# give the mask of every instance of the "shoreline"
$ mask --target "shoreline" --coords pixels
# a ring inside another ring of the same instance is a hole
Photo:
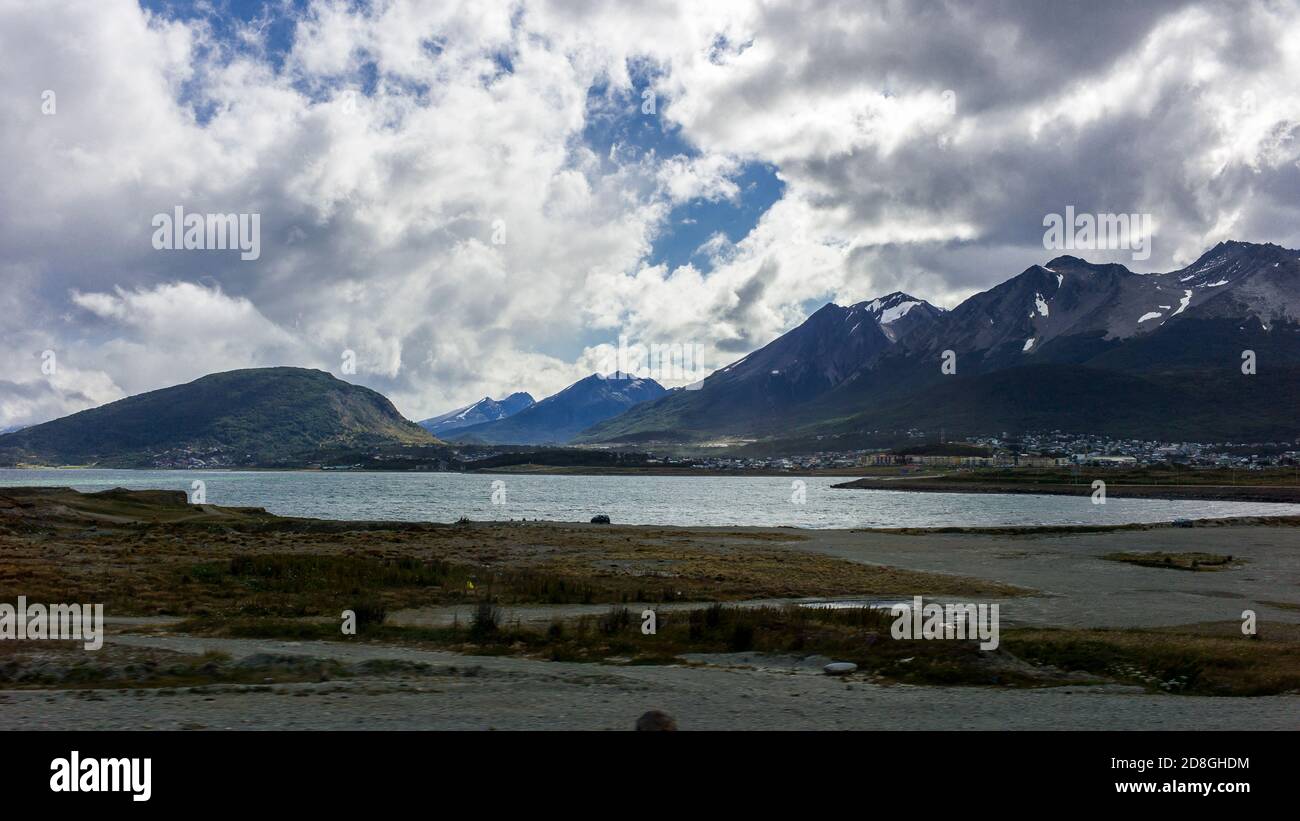
[[[1089,496],[1092,492],[1091,483],[1023,482],[990,480],[954,481],[939,477],[863,476],[860,469],[841,468],[814,470],[706,470],[663,468],[609,468],[536,466],[532,469],[497,468],[467,471],[423,471],[401,470],[241,467],[166,468],[159,467],[26,466],[22,467],[0,467],[0,473],[7,470],[27,470],[53,473],[78,470],[150,472],[165,472],[183,474],[216,473],[334,473],[383,475],[409,473],[418,474],[530,476],[633,477],[638,476],[756,478],[857,478],[831,485],[832,490],[877,490],[903,492],[1060,496]],[[1106,495],[1111,498],[1181,501],[1212,501],[1281,504],[1300,504],[1300,485],[1124,484],[1106,481]],[[19,487],[23,485],[0,485],[0,487]]]
[[[63,471],[76,470],[129,471],[165,471],[181,473],[214,472],[335,473],[364,474],[390,474],[503,475],[648,476],[791,478],[812,477],[857,477],[862,475],[862,470],[854,468],[840,468],[797,470],[771,470],[767,469],[739,470],[676,468],[602,468],[586,466],[561,467],[541,465],[526,465],[458,471],[433,471],[401,469],[294,467],[267,467],[263,466],[178,468],[164,467],[74,465],[9,465],[0,466],[0,470]]]
[[[1300,487],[1257,485],[1149,485],[1117,484],[1107,482],[1106,491],[1107,498],[1146,499],[1180,501],[1211,501],[1292,504],[1300,504]],[[832,485],[833,490],[877,490],[902,492],[1067,496],[1089,496],[1093,493],[1090,482],[1077,484],[994,482],[958,482],[938,480],[886,480],[863,478]]]
[[[282,521],[292,521],[329,529],[349,527],[412,529],[454,527],[461,524],[508,527],[531,526],[574,528],[620,528],[714,533],[777,532],[792,534],[848,533],[874,533],[903,535],[958,534],[1018,536],[1101,533],[1169,528],[1260,526],[1300,527],[1300,513],[1278,512],[1258,512],[1236,515],[1182,517],[1161,520],[1090,524],[1073,522],[1024,524],[859,526],[844,524],[832,527],[803,526],[798,524],[674,523],[614,521],[609,524],[594,523],[587,519],[513,518],[441,520],[435,519],[327,518],[271,512],[258,504],[228,508],[255,512]],[[923,483],[862,479],[828,486],[832,489],[866,489],[920,493],[952,493],[1055,496],[1088,494],[1081,486],[1038,485],[1009,489],[997,486],[951,487],[941,482]],[[1112,485],[1106,489],[1111,497],[1182,501],[1218,501],[1275,505],[1300,504],[1300,494],[1294,500],[1248,496],[1182,495],[1110,493],[1114,486],[1126,491],[1136,486]],[[74,492],[89,496],[117,491],[132,493],[155,491],[185,495],[185,491],[162,488],[130,488],[115,486],[77,491],[70,485],[36,484],[8,484],[0,480],[0,496],[14,492]],[[203,471],[150,469],[155,472],[198,473]],[[50,468],[54,471],[71,468]]]
[[[1091,481],[1077,483],[1000,481],[996,480],[954,481],[932,476],[913,478],[905,476],[862,476],[862,469],[844,468],[800,470],[726,470],[671,468],[594,468],[587,466],[559,467],[540,465],[526,465],[480,470],[454,471],[384,470],[370,469],[327,469],[315,467],[206,467],[198,468],[51,466],[0,467],[0,471],[23,470],[56,472],[78,470],[188,473],[334,473],[384,475],[405,473],[474,476],[490,475],[515,476],[636,477],[641,476],[703,478],[845,478],[850,480],[831,485],[832,490],[876,490],[902,492],[1062,496],[1088,496],[1092,494]],[[1278,504],[1300,504],[1300,485],[1124,484],[1106,481],[1106,495],[1111,498],[1180,501],[1209,501]]]

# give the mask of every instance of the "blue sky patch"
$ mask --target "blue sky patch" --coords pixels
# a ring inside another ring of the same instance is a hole
[[[242,26],[253,25],[261,30],[267,58],[278,71],[292,46],[297,19],[305,12],[309,0],[290,0],[290,13],[286,14],[281,0],[213,0],[200,4],[187,0],[138,0],[142,8],[161,18],[189,22],[201,20],[211,27],[216,39],[235,49],[244,48],[236,31]]]
[[[732,178],[741,191],[736,201],[722,199],[714,201],[699,198],[675,207],[670,214],[663,232],[656,239],[650,257],[650,264],[665,264],[671,269],[689,262],[702,271],[709,271],[712,267],[709,254],[699,249],[716,234],[721,232],[733,244],[740,241],[752,230],[769,207],[782,197],[785,184],[778,176],[774,165],[750,162],[743,165],[738,175]]]
[[[648,262],[653,265],[666,264],[670,269],[689,263],[706,272],[712,269],[711,259],[699,248],[720,232],[733,244],[748,234],[771,205],[782,197],[785,185],[778,176],[776,167],[766,163],[749,162],[742,165],[733,180],[741,190],[737,200],[699,198],[675,206],[653,244]],[[666,99],[654,98],[653,112],[647,112],[646,90],[651,89],[655,78],[655,67],[642,64],[629,66],[633,82],[632,89],[612,92],[606,84],[596,84],[588,92],[586,125],[582,137],[585,144],[612,166],[611,149],[616,146],[619,158],[638,158],[651,154],[661,161],[674,156],[699,157],[702,153],[683,137],[680,129],[661,116]]]

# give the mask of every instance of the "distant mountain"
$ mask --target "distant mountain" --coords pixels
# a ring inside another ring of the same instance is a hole
[[[444,438],[454,441],[505,444],[561,444],[569,442],[578,432],[640,404],[664,395],[667,391],[653,379],[632,377],[622,374],[601,375],[593,374],[507,418],[469,426],[448,432]]]
[[[802,324],[753,353],[706,377],[698,390],[675,392],[583,432],[578,441],[627,441],[708,437],[716,433],[750,434],[765,431],[809,403],[833,390],[853,375],[888,353],[896,344],[924,331],[944,314],[943,309],[897,291],[884,297],[844,307],[827,303]]]
[[[417,423],[426,430],[436,435],[477,424],[500,420],[513,415],[535,404],[534,398],[528,392],[515,392],[499,401],[486,397],[471,404],[428,419],[423,420]]]
[[[984,293],[976,294],[954,309],[929,337],[914,340],[905,349],[911,354],[935,354],[945,349],[977,354],[979,368],[988,369],[1025,364],[1029,359],[1079,363],[1136,339],[1153,337],[1174,326],[1216,317],[1243,321],[1252,318],[1295,322],[1300,315],[1300,261],[1297,252],[1274,246],[1233,242],[1220,244],[1185,269],[1163,274],[1136,274],[1119,264],[1097,265],[1072,256],[1062,256],[1030,269]]]
[[[686,441],[712,437],[788,438],[913,428],[972,433],[1053,429],[1118,435],[1200,439],[1289,439],[1300,435],[1296,401],[1300,396],[1300,253],[1274,245],[1225,241],[1182,270],[1159,274],[1137,274],[1118,264],[1098,265],[1067,255],[1033,267],[945,312],[902,293],[847,307],[827,305],[771,344],[706,378],[700,390],[669,396],[592,427],[577,439],[585,442]],[[1242,374],[1243,351],[1255,352],[1256,374]],[[940,365],[947,350],[955,356],[956,374],[942,374]]]
[[[142,394],[0,436],[0,464],[88,465],[130,467],[153,466],[257,466],[307,455],[321,448],[438,443],[436,437],[401,416],[386,397],[370,389],[344,382],[322,371],[285,367],[238,370],[208,375],[192,382]]]

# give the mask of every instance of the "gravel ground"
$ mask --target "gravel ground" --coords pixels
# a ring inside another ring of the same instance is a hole
[[[630,729],[638,715],[655,708],[675,716],[681,729],[848,729],[871,730],[936,729],[1300,729],[1300,695],[1244,699],[1149,695],[1124,687],[1072,687],[1026,690],[875,685],[852,678],[831,678],[817,673],[815,665],[777,662],[762,670],[744,667],[622,666],[558,663],[506,657],[467,657],[449,653],[367,645],[137,636],[120,636],[113,641],[187,651],[222,650],[237,658],[254,653],[287,653],[332,657],[348,661],[379,658],[429,663],[429,675],[285,685],[169,691],[0,691],[0,729],[560,729],[607,730]]]

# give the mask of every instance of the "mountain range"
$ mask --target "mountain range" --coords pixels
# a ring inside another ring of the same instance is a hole
[[[615,373],[609,375],[593,374],[546,398],[508,417],[448,431],[445,435],[448,441],[505,444],[565,444],[596,423],[615,417],[640,404],[663,396],[669,392],[653,379],[632,377],[626,374]]]
[[[967,434],[1054,429],[1125,436],[1230,440],[1293,437],[1300,431],[1295,411],[1300,395],[1300,253],[1274,245],[1225,241],[1182,270],[1140,275],[1119,264],[1096,264],[1068,255],[1034,266],[946,312],[901,292],[846,307],[828,303],[790,332],[706,378],[699,390],[674,393],[592,427],[574,440],[581,443],[687,442],[730,437],[763,439],[862,435],[880,430],[917,428]],[[1255,373],[1243,373],[1245,351],[1254,351]]]
[[[252,466],[305,460],[325,448],[360,450],[445,441],[502,445],[597,444],[604,446],[741,441],[783,443],[830,438],[843,444],[918,429],[962,435],[1051,430],[1165,440],[1260,441],[1297,438],[1300,428],[1300,253],[1271,244],[1222,242],[1180,271],[1138,274],[1123,266],[1061,256],[1030,268],[948,311],[901,291],[847,306],[826,304],[789,332],[705,378],[694,390],[667,390],[651,378],[593,374],[536,403],[526,392],[477,402],[417,424],[402,417],[385,396],[322,372],[288,367],[223,372],[0,435],[0,464],[131,466]]]

